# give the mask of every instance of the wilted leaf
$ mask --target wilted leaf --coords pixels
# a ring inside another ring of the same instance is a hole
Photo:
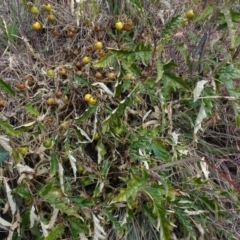
[[[195,102],[201,94],[202,90],[204,89],[204,85],[209,81],[206,80],[200,80],[202,81],[198,81],[196,86],[193,92],[193,99],[194,99],[193,101]]]
[[[202,102],[197,118],[195,122],[194,131],[194,136],[196,140],[196,135],[197,133],[201,128],[203,120],[207,117],[207,114],[205,110],[205,105],[203,101]]]
[[[164,67],[163,69],[164,64],[162,62],[158,61],[156,61],[157,73],[157,77],[155,82],[157,82],[162,78],[164,71]]]
[[[73,155],[71,151],[69,151],[68,156],[70,162],[73,172],[74,177],[74,181],[76,181],[76,174],[77,170],[76,165],[76,159]]]

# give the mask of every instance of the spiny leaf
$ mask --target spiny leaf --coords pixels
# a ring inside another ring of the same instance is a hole
[[[36,109],[38,108],[36,108],[30,103],[26,105],[25,104],[25,109],[32,114],[38,116],[40,115],[39,111]]]
[[[79,76],[75,75],[74,78],[74,80],[78,82],[78,83],[83,85],[84,86],[90,87],[91,85],[87,80]]]
[[[109,124],[115,120],[117,120],[119,116],[123,115],[124,111],[125,111],[126,107],[131,105],[139,90],[139,85],[137,85],[133,90],[125,99],[121,101],[116,109],[112,111],[111,115],[109,116],[103,121],[102,126],[102,132],[105,133],[107,129],[108,126],[109,128]]]
[[[25,199],[31,199],[32,196],[31,195],[28,188],[27,188],[26,184],[21,184],[16,187],[18,188],[15,188],[12,192],[19,195],[20,196]]]
[[[6,93],[14,96],[15,95],[15,91],[11,88],[11,85],[7,83],[1,78],[0,79],[0,89],[1,89],[6,92]]]
[[[218,70],[217,75],[219,76],[219,80],[223,83],[227,82],[231,80],[239,79],[240,73],[240,69],[236,68],[233,64],[228,64],[230,65],[227,65],[223,67]]]
[[[73,120],[78,121],[84,122],[93,112],[94,114],[97,108],[97,104],[93,105],[90,105],[88,109],[86,109],[84,113],[78,117],[77,117]]]
[[[88,229],[85,223],[82,222],[79,218],[73,217],[68,217],[67,220],[69,225],[69,229],[71,234],[71,238],[74,239],[79,239],[79,234],[82,233],[88,233]]]
[[[213,5],[209,4],[211,5],[208,5],[206,9],[200,14],[202,15],[199,15],[195,17],[194,16],[193,22],[195,22],[193,23],[198,22],[202,20],[206,19],[206,17],[213,13],[214,8]]]
[[[174,212],[175,210],[175,215],[181,224],[181,225],[185,231],[185,232],[190,234],[191,236],[195,236],[196,233],[195,232],[192,224],[191,221],[190,217],[179,207],[175,207]]]
[[[147,183],[147,178],[140,178],[134,175],[132,175],[131,178],[127,184],[127,188],[124,188],[120,189],[120,193],[113,199],[112,203],[117,202],[127,202],[129,199],[134,200],[137,194],[140,190],[144,189]]]
[[[8,122],[7,120],[5,121],[1,119],[0,120],[0,125],[2,128],[3,129],[4,129],[9,136],[15,136],[15,137],[19,135],[19,131],[15,130]]]
[[[173,83],[170,84],[174,84],[174,83],[186,90],[190,90],[189,86],[187,85],[181,77],[178,77],[174,74],[169,72],[165,72],[164,75],[165,78],[169,79],[169,81]]]
[[[162,32],[162,36],[165,36],[167,34],[172,34],[173,30],[181,25],[182,17],[182,15],[178,15],[171,18],[171,19],[166,25]]]
[[[155,156],[155,157],[168,161],[170,160],[170,156],[167,151],[163,146],[161,142],[157,139],[153,139],[149,147],[153,152]]]
[[[171,226],[166,216],[167,216],[167,212],[162,206],[155,202],[154,203],[154,210],[153,210],[158,216],[160,220],[161,226],[160,230],[161,232],[161,240],[170,240],[171,238],[170,229],[171,231]]]
[[[105,68],[112,65],[117,62],[117,60],[114,54],[111,54],[111,52],[107,54],[99,60],[94,63],[93,66],[96,68]]]
[[[54,240],[61,239],[62,235],[64,232],[64,227],[62,225],[58,224],[57,224],[55,228],[51,231],[49,232],[48,236],[43,239],[46,240]]]
[[[188,62],[189,54],[185,47],[184,48],[184,44],[177,44],[176,47],[177,49],[181,54],[184,59],[185,63],[187,63]]]

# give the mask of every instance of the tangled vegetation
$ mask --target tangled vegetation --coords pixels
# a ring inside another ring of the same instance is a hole
[[[239,148],[240,109],[239,104],[240,91],[239,84],[240,72],[239,67],[240,39],[239,31],[240,9],[238,1],[187,1],[179,3],[173,0],[85,1],[51,1],[1,0],[0,5],[0,127],[0,217],[1,239],[42,239],[46,240],[69,239],[107,239],[111,240],[176,239],[240,239],[239,198],[240,189]]]

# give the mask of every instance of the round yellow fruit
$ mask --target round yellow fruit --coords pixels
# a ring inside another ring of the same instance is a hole
[[[39,9],[35,6],[33,6],[30,8],[30,12],[35,15],[37,15],[39,13]]]
[[[26,146],[22,146],[24,147],[19,147],[17,150],[17,152],[21,154],[22,155],[24,155],[28,153],[28,147]]]
[[[85,170],[84,166],[80,165],[79,165],[77,169],[77,171],[79,174],[83,174],[84,170]]]
[[[47,72],[47,76],[52,77],[54,74],[54,70],[50,69],[48,69]]]
[[[82,61],[84,64],[88,64],[90,62],[90,58],[86,56],[84,57],[83,57]]]
[[[52,141],[50,139],[46,139],[45,141],[44,139],[43,146],[46,148],[50,148],[52,145]]]
[[[62,67],[60,67],[59,70],[59,74],[63,76],[67,74],[67,72],[66,68]]]
[[[43,8],[45,11],[49,12],[53,9],[52,8],[51,4],[48,3],[44,5]]]
[[[56,104],[57,104],[56,99],[54,98],[48,98],[47,101],[46,101],[48,105],[52,106]]]
[[[48,17],[48,21],[54,21],[55,20],[55,16],[53,14],[49,14]]]
[[[94,141],[95,139],[95,141],[100,139],[100,136],[98,132],[96,132],[93,138]]]
[[[121,22],[119,21],[115,23],[115,27],[118,31],[119,30],[123,29],[124,24]]]
[[[96,72],[95,77],[96,79],[101,80],[103,78],[102,73],[98,72]]]
[[[119,136],[120,135],[122,134],[123,130],[123,129],[119,127],[115,127],[113,130],[114,134]]]
[[[115,78],[115,73],[111,72],[107,74],[107,78],[110,80],[114,80]]]
[[[66,121],[62,123],[61,122],[60,129],[64,129],[62,130],[67,129],[68,125],[68,122]]]
[[[40,30],[41,28],[42,27],[40,22],[36,21],[37,22],[34,22],[32,26],[34,30]]]
[[[91,104],[96,104],[97,103],[97,99],[95,97],[91,96],[89,99],[88,103]]]
[[[88,102],[90,101],[90,98],[92,98],[92,95],[90,94],[85,94],[84,99],[87,103]]]
[[[187,18],[183,18],[182,23],[183,27],[184,26],[188,25],[188,19]]]
[[[194,16],[194,11],[191,9],[189,10],[185,13],[185,17],[189,20],[191,20]]]
[[[69,100],[68,96],[66,95],[65,94],[62,98],[62,101],[66,104],[68,104]]]
[[[104,47],[103,46],[102,42],[98,41],[99,42],[95,42],[94,45],[94,49],[96,50],[100,50]]]

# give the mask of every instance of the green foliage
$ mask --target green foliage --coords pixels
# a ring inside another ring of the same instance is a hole
[[[214,239],[236,239],[240,232],[226,223],[238,221],[239,189],[235,181],[239,167],[236,162],[238,158],[238,130],[240,126],[239,95],[239,25],[238,3],[227,2],[196,7],[188,2],[187,7],[194,9],[195,17],[186,21],[184,14],[177,11],[173,2],[131,0],[128,4],[93,1],[63,7],[51,2],[57,22],[46,22],[47,14],[38,0],[34,4],[39,7],[39,14],[33,17],[29,11],[30,4],[23,0],[18,16],[11,19],[4,15],[1,27],[3,35],[3,58],[9,56],[8,61],[1,63],[0,100],[6,100],[7,104],[0,105],[0,174],[3,180],[0,207],[9,206],[0,220],[8,228],[12,223],[21,227],[12,230],[15,239],[21,239],[17,236],[19,229],[21,238],[53,240],[62,239],[163,239],[204,239],[210,236]],[[75,69],[75,62],[87,55],[92,62]],[[42,23],[43,28],[37,32],[33,31],[31,25],[34,18]],[[104,53],[91,48],[95,40],[102,41]],[[91,104],[83,99],[87,92],[97,99],[96,104]],[[123,30],[116,30],[114,26],[116,20],[126,23]],[[22,91],[15,87],[16,81],[24,81],[26,88]],[[66,68],[67,74],[63,76],[57,73],[60,66]],[[54,69],[54,76],[50,78],[45,74],[48,68]],[[11,14],[17,7],[12,3],[7,5]],[[44,147],[44,140],[52,140],[52,147]],[[114,81],[107,78],[108,72],[115,72]],[[55,27],[59,32],[58,37],[51,34]],[[94,76],[97,71],[103,75],[100,80]],[[28,76],[34,76],[32,85],[27,80]],[[50,97],[55,101],[54,105],[46,102]],[[68,30],[74,33],[72,38],[67,37]],[[20,57],[16,59],[16,49]],[[19,45],[16,36],[22,41]],[[23,23],[26,30],[22,30]]]
[[[0,89],[1,89],[7,93],[11,95],[15,95],[15,91],[11,88],[11,84],[7,83],[1,78],[0,79]]]
[[[59,223],[51,232],[49,232],[48,236],[43,239],[46,240],[56,240],[60,238],[61,238],[61,237],[64,232],[64,230],[63,225],[62,227]]]
[[[1,163],[8,158],[10,154],[8,154],[10,153],[1,146],[0,147],[0,163]]]

